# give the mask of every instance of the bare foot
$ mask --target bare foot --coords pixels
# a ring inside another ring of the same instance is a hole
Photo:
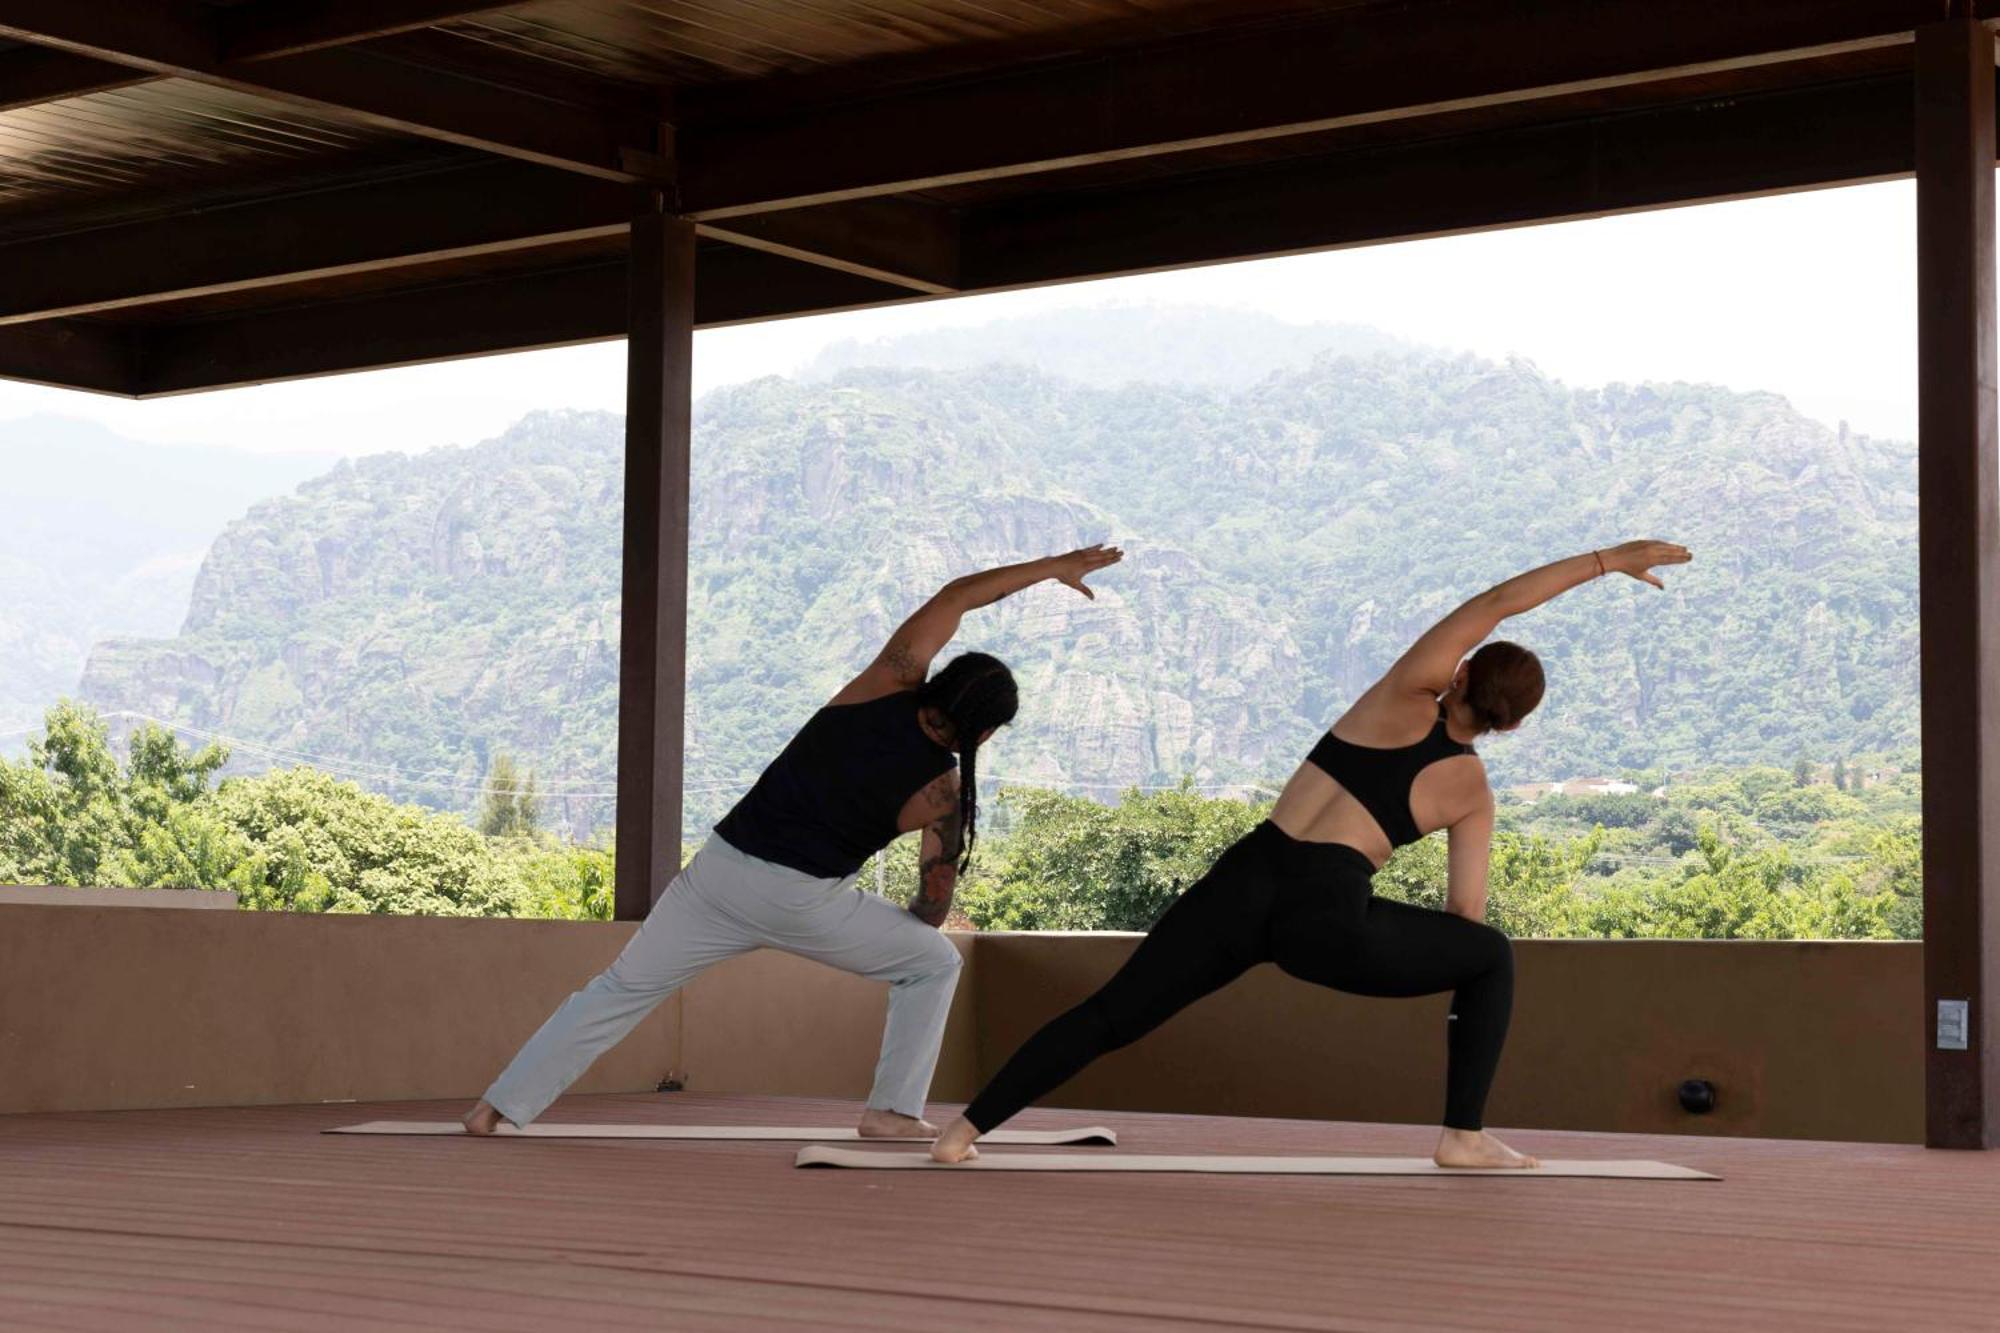
[[[1446,1128],[1442,1133],[1433,1161],[1441,1167],[1501,1169],[1525,1169],[1538,1167],[1540,1163],[1536,1158],[1513,1150],[1492,1135],[1483,1131],[1465,1131]]]
[[[493,1134],[504,1118],[494,1107],[482,1099],[462,1120],[466,1132],[475,1135],[484,1136]]]
[[[908,1139],[930,1140],[936,1138],[938,1131],[936,1126],[920,1118],[904,1115],[883,1109],[869,1108],[864,1113],[857,1128],[859,1136],[865,1138]]]
[[[980,1155],[973,1145],[980,1132],[962,1116],[952,1122],[933,1144],[931,1150],[932,1159],[941,1163],[954,1164],[975,1159]]]

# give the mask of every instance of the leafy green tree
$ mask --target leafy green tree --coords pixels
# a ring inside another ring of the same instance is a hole
[[[529,917],[603,921],[613,919],[615,896],[615,856],[611,847],[585,847],[517,841],[507,845],[499,854],[508,877],[521,886],[514,914]]]
[[[30,807],[39,808],[47,822],[38,832],[40,844],[30,858],[50,884],[83,885],[103,882],[106,864],[126,839],[127,826],[119,767],[108,746],[108,728],[91,710],[64,700],[49,709],[45,717],[43,735],[30,740],[27,765],[40,777],[25,779],[23,795]]]
[[[1384,897],[1439,910],[1445,908],[1447,889],[1447,843],[1445,838],[1433,835],[1396,850],[1374,879],[1374,891]]]
[[[111,752],[106,724],[89,708],[63,700],[46,711],[42,733],[31,740],[25,763],[0,763],[0,875],[13,882],[144,887],[234,888],[248,875],[246,846],[199,807],[213,776],[227,760],[227,749],[213,745],[185,751],[171,732],[148,723],[129,738],[129,757],[123,768]]]
[[[959,906],[979,929],[1144,930],[1233,843],[1263,818],[1268,806],[1207,798],[1185,785],[1179,789],[1152,793],[1129,792],[1117,807],[1049,791],[1011,788],[1001,794],[1014,821],[1003,864],[959,890]]]
[[[0,761],[0,878],[17,882],[233,888],[250,909],[609,918],[617,878],[611,846],[570,845],[518,825],[526,781],[501,773],[495,787],[514,798],[515,833],[488,838],[452,816],[394,802],[309,768],[215,781],[228,756],[220,746],[188,748],[160,727],[135,730],[122,765],[112,754],[105,723],[87,708],[67,703],[51,708],[24,761]],[[1921,933],[1920,777],[1910,755],[1865,762],[1906,768],[1899,778],[1846,792],[1824,785],[1799,786],[1781,769],[1718,770],[1673,783],[1664,795],[1507,806],[1490,857],[1488,920],[1518,937],[1917,939]],[[1186,786],[1158,792],[1129,791],[1117,805],[1020,787],[1001,792],[958,906],[981,929],[1144,929],[1269,807],[1203,796]],[[1374,880],[1377,894],[1438,909],[1447,902],[1446,838],[1436,835],[1399,850]],[[916,839],[903,838],[863,867],[862,884],[903,902],[915,880]]]
[[[1567,913],[1577,885],[1602,845],[1602,830],[1595,830],[1581,838],[1565,840],[1503,832],[1495,834],[1490,861],[1486,921],[1510,935],[1524,938],[1566,935]],[[1440,833],[1398,850],[1374,880],[1375,891],[1383,896],[1438,910],[1445,909],[1448,898],[1448,838]]]
[[[1560,841],[1537,835],[1495,835],[1489,880],[1488,923],[1513,937],[1559,937],[1571,934],[1570,915],[1580,881],[1602,846],[1604,833],[1599,827],[1579,838]]]
[[[1505,828],[1494,836],[1486,919],[1511,935],[1527,937],[1846,939],[1913,937],[1921,847],[1912,823],[1806,852],[1774,839],[1737,811],[1750,802],[1738,778],[1716,777],[1703,789],[1718,818],[1698,819],[1696,804],[1667,805],[1645,830],[1608,831],[1597,824],[1575,834]],[[1020,820],[992,875],[961,891],[970,916],[983,929],[1140,929],[1248,823],[1234,802],[1208,802],[1227,813],[1204,837],[1192,793],[1180,793],[1169,817],[1179,821],[1177,839],[1162,843],[1162,801],[1130,793],[1118,807],[1103,807],[1079,798],[1017,790],[1006,793]],[[1376,894],[1440,910],[1447,901],[1447,838],[1436,835],[1399,850],[1374,879]],[[1791,787],[1781,770],[1748,775],[1764,803],[1810,794]],[[1627,845],[1672,851],[1607,873],[1626,859],[1607,850],[1614,834]]]
[[[865,891],[877,894],[898,905],[907,904],[917,886],[921,839],[913,834],[898,838],[866,861],[858,875],[859,886]],[[995,841],[989,833],[981,836],[972,875],[990,874],[996,852]],[[959,902],[963,901],[964,888],[971,882],[969,877],[961,886]]]
[[[322,772],[299,766],[224,783],[213,798],[218,813],[245,836],[266,862],[267,872],[247,905],[267,909],[454,915],[515,915],[523,904],[519,887],[491,856],[480,834],[452,817],[394,803]]]
[[[1693,813],[1685,808],[1674,807],[1660,812],[1647,828],[1647,845],[1657,848],[1670,856],[1677,857],[1695,849],[1699,841],[1697,821]]]
[[[479,830],[488,837],[533,837],[539,828],[540,805],[532,772],[521,773],[510,755],[503,752],[493,756],[484,786],[478,822]]]

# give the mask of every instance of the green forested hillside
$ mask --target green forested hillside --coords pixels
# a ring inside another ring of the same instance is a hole
[[[1058,309],[868,341],[841,341],[823,348],[799,375],[816,381],[859,369],[973,370],[996,364],[1028,367],[1084,384],[1110,388],[1140,382],[1240,390],[1277,371],[1297,370],[1322,355],[1361,356],[1413,350],[1409,343],[1370,326],[1332,323],[1294,324],[1259,311],[1199,306],[1113,305]]]
[[[1109,538],[1131,552],[1091,602],[1043,588],[969,621],[965,641],[1013,659],[1025,685],[1023,717],[992,751],[991,776],[1106,796],[1130,784],[1241,786],[1283,777],[1330,718],[1429,620],[1486,584],[1548,557],[1634,535],[1671,536],[1698,551],[1664,595],[1628,582],[1591,586],[1509,628],[1549,660],[1551,701],[1525,730],[1485,748],[1498,783],[1631,769],[1779,763],[1903,749],[1917,741],[1914,452],[1806,422],[1777,397],[1680,384],[1573,391],[1525,364],[1408,353],[1322,360],[1237,390],[1086,386],[1027,368],[849,371],[821,384],[769,379],[711,394],[697,410],[690,596],[689,835],[697,836],[819,700],[863,663],[898,617],[955,572]],[[154,714],[237,738],[235,766],[253,769],[301,755],[396,797],[469,811],[490,758],[503,750],[536,774],[548,821],[582,835],[607,825],[615,743],[619,422],[604,415],[545,413],[482,446],[351,462],[245,515],[210,550],[178,638],[100,644],[79,692],[99,709]]]

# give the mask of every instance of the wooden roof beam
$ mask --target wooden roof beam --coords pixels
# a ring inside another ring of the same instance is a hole
[[[385,37],[521,5],[523,0],[496,3],[492,0],[261,0],[223,11],[219,23],[223,58],[251,62]]]
[[[629,188],[505,161],[166,216],[1,246],[0,326],[152,305],[199,296],[272,288],[321,278],[384,271],[622,234],[628,230],[632,204]],[[701,231],[712,238],[931,295],[957,289],[958,218],[954,212],[909,201],[883,199],[764,215]],[[159,261],[163,244],[174,254],[171,265]]]
[[[144,397],[614,339],[624,336],[628,316],[627,265],[613,261],[141,329],[137,370],[130,393]],[[907,289],[750,250],[718,245],[697,254],[696,327],[718,327],[784,316],[883,304],[909,295]]]
[[[963,272],[967,290],[993,290],[1291,254],[1892,178],[1913,170],[1913,96],[1907,76],[1857,83],[1360,151],[1167,183],[1052,197],[970,213],[965,226]]]
[[[1944,0],[1759,0],[1755,4],[1719,5],[1709,0],[1428,0],[1424,3],[1337,12],[1307,23],[1119,50],[1086,61],[1035,67],[843,105],[773,113],[756,124],[738,96],[705,127],[698,95],[691,93],[680,135],[682,208],[699,221],[1273,138],[1909,44],[1913,27],[1934,17]]]
[[[971,212],[965,218],[959,276],[964,290],[1001,290],[1126,273],[1383,242],[1897,177],[1913,170],[1913,96],[1908,78],[1889,77],[1850,84],[1353,152],[1281,167],[1235,170],[1172,183],[1096,191]],[[140,329],[130,392],[151,395],[618,337],[625,318],[624,264],[613,262]],[[696,323],[705,327],[924,298],[911,289],[747,249],[717,245],[700,252]],[[66,363],[41,340],[52,323],[0,328],[0,375],[100,387],[122,374],[115,344],[72,346]]]
[[[496,162],[426,175],[163,217],[0,247],[0,269],[10,276],[0,287],[0,325],[106,311],[217,293],[252,290],[317,278],[384,270],[624,233],[632,207],[628,188],[510,162]]]
[[[761,214],[698,225],[699,234],[730,243],[896,285],[924,294],[944,294],[959,290],[959,218],[954,211],[912,200],[873,198],[819,207]]]
[[[604,179],[631,183],[659,178],[662,129],[655,118],[580,107],[366,51],[324,47],[272,60],[226,60],[225,12],[177,0],[0,0],[0,35],[154,76],[185,78],[298,105],[386,131],[448,143]]]
[[[104,92],[154,80],[152,74],[63,51],[29,46],[0,52],[0,113],[93,93]]]
[[[0,328],[0,378],[38,384],[128,396],[136,391],[136,341],[128,332],[69,321],[52,321],[40,325]]]

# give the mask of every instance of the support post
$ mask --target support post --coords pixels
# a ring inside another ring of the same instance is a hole
[[[641,920],[678,870],[682,826],[692,353],[695,231],[692,224],[666,214],[660,195],[646,190],[631,227],[627,398],[616,840],[615,918]]]
[[[1968,13],[1916,30],[1916,114],[1921,644],[1926,1095],[1926,1143],[1935,1148],[1985,1148],[2000,1143],[2000,813],[2000,495],[2000,466],[1996,466],[1995,325],[1995,46],[1992,32]]]

